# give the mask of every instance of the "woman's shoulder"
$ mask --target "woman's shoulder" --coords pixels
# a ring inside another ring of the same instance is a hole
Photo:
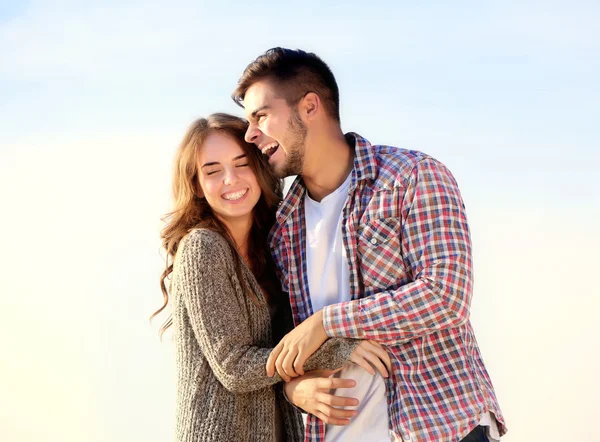
[[[231,252],[227,240],[219,233],[209,229],[197,228],[192,230],[182,238],[180,245],[178,249],[178,254],[187,256],[191,255],[198,259],[204,258],[207,259],[213,259],[220,257],[226,259],[231,259]]]

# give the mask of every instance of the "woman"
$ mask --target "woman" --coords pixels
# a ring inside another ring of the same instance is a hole
[[[287,297],[279,291],[266,239],[275,218],[275,211],[281,199],[281,182],[273,176],[259,151],[244,141],[246,121],[226,114],[215,114],[192,123],[176,154],[173,187],[175,206],[162,233],[163,245],[167,252],[167,268],[160,279],[165,302],[158,313],[171,303],[172,315],[162,328],[160,333],[173,324],[178,376],[176,433],[178,441],[303,441],[303,427],[300,413],[283,398],[279,374],[268,378],[265,367],[269,353],[289,327],[291,319]],[[344,365],[352,358],[359,341],[330,339],[306,363],[305,369],[334,369]],[[171,275],[170,296],[164,282]]]

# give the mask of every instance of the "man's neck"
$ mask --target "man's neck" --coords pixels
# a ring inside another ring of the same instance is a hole
[[[305,156],[305,162],[303,169],[302,177],[311,198],[316,201],[320,201],[328,195],[335,191],[345,180],[352,171],[354,163],[354,149],[347,142],[341,130],[330,134],[326,134],[311,142],[307,149],[310,149],[310,155]]]

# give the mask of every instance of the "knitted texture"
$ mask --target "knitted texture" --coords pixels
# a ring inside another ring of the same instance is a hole
[[[177,369],[176,440],[180,442],[255,441],[276,442],[275,417],[277,406],[281,409],[288,442],[303,441],[303,425],[300,412],[283,399],[280,376],[267,377],[265,365],[273,346],[269,310],[261,288],[247,266],[243,264],[243,272],[246,285],[260,301],[257,305],[243,292],[235,271],[233,257],[227,241],[218,233],[203,229],[195,229],[182,240],[175,259],[171,285],[172,293],[173,322]],[[358,340],[336,338],[328,340],[305,364],[305,370],[317,369],[334,369],[347,364]]]

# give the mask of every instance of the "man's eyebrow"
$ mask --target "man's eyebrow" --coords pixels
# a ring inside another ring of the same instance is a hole
[[[266,105],[263,105],[252,112],[250,116],[253,120],[256,116],[256,114],[263,110],[267,109],[270,106]]]

